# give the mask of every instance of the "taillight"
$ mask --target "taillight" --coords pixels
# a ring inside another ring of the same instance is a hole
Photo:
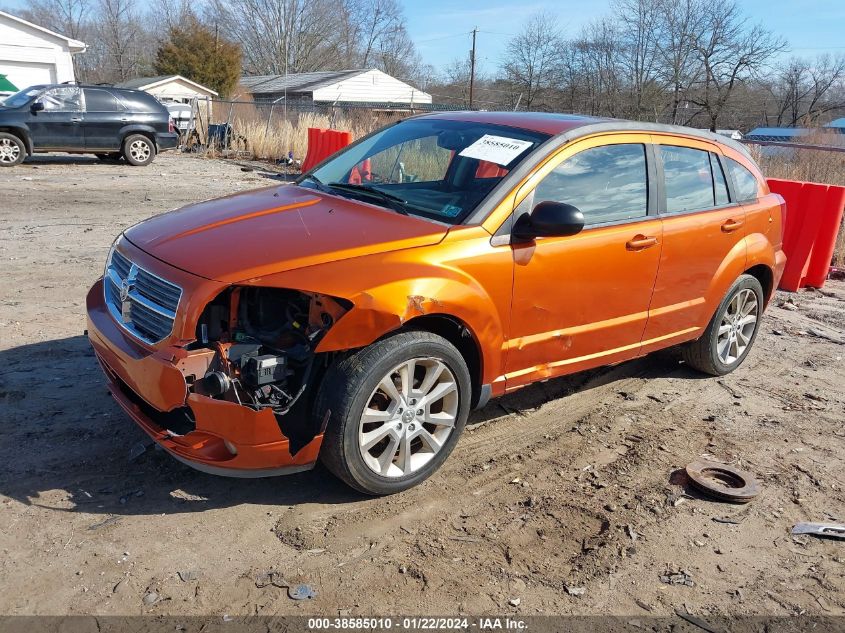
[[[169,120],[169,133],[171,133],[175,132],[175,124],[173,119],[171,117]]]

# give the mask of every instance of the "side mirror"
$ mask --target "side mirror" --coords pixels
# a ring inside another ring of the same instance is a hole
[[[36,101],[30,105],[30,110],[33,114],[34,113],[45,110],[44,102]]]
[[[539,237],[561,237],[577,234],[583,229],[585,222],[582,212],[573,205],[552,201],[544,201],[536,205],[530,214],[523,214],[517,220],[512,230],[512,236],[518,241],[529,241]]]

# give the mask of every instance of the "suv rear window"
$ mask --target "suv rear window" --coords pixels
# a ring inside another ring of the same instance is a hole
[[[738,202],[744,202],[756,200],[758,196],[759,188],[759,184],[757,179],[752,172],[735,160],[727,158],[728,169],[734,182],[736,198]]]
[[[86,111],[91,112],[119,112],[125,109],[119,101],[108,91],[101,89],[93,89],[85,88],[84,93],[85,97]]]

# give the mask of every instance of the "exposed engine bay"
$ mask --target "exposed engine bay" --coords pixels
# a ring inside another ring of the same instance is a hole
[[[351,306],[348,302],[323,295],[284,289],[248,287],[234,287],[222,293],[206,306],[197,324],[196,341],[187,348],[201,353],[207,360],[205,374],[186,376],[190,391],[204,396],[231,401],[256,410],[271,408],[278,418],[288,413],[303,397],[316,372],[324,370],[328,359],[318,357],[314,350],[329,329]]]

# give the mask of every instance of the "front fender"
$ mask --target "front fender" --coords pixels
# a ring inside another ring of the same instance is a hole
[[[279,287],[319,293],[349,300],[354,306],[332,326],[318,346],[317,352],[331,352],[363,347],[399,328],[412,319],[425,315],[445,315],[462,323],[478,344],[483,370],[483,382],[490,383],[502,374],[502,350],[509,317],[512,286],[512,259],[509,249],[491,249],[487,233],[485,239],[445,242],[433,247],[417,248],[329,263],[250,280],[244,283],[268,287]]]

